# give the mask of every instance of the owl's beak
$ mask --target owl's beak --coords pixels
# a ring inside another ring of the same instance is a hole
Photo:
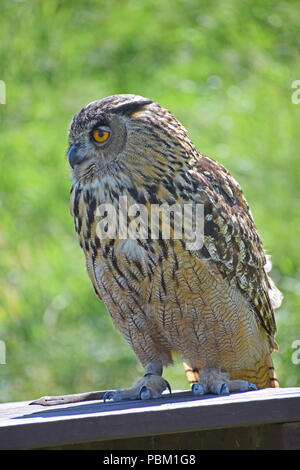
[[[75,165],[79,164],[82,160],[82,156],[80,156],[78,150],[78,146],[74,145],[69,149],[68,156],[69,162],[71,167],[74,168]]]

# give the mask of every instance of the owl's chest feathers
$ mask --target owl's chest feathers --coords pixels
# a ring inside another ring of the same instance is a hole
[[[95,283],[103,299],[103,290],[115,283],[117,290],[124,289],[138,298],[143,297],[154,302],[156,298],[160,301],[171,296],[174,300],[174,292],[184,285],[185,294],[189,297],[191,289],[198,293],[199,287],[199,279],[195,279],[195,288],[188,287],[190,283],[185,273],[193,258],[187,250],[183,239],[168,239],[168,232],[165,237],[159,232],[153,233],[152,226],[149,222],[149,212],[152,216],[153,206],[159,207],[164,204],[168,205],[177,204],[179,209],[192,202],[207,204],[207,194],[199,184],[195,186],[192,180],[186,172],[181,172],[172,178],[166,174],[159,182],[148,184],[144,180],[136,181],[123,174],[121,179],[108,174],[96,184],[84,186],[75,184],[71,193],[71,211],[74,217],[76,231],[87,260],[88,271],[95,287]],[[206,266],[208,254],[204,246],[203,259],[194,260],[198,269]],[[136,237],[132,236],[137,228],[140,230]]]
[[[132,233],[136,226],[136,203],[140,204],[138,213],[140,217],[144,209],[147,218],[147,210],[151,204],[149,199],[158,204],[164,196],[165,187],[158,188],[152,187],[150,193],[148,187],[124,186],[112,178],[95,187],[74,186],[71,195],[71,212],[74,217],[75,227],[79,237],[80,244],[86,256],[88,271],[92,281],[102,298],[106,295],[102,292],[116,288],[117,292],[125,291],[139,302],[161,300],[178,286],[177,273],[180,264],[179,257],[183,247],[181,240],[170,241],[162,239],[158,232],[159,239],[149,239],[147,230],[141,233],[135,239]],[[106,235],[103,229],[109,229],[109,233]]]
[[[149,228],[153,228],[153,220],[154,208],[160,210],[162,206],[178,205],[179,210],[187,202],[195,198],[191,183],[180,175],[173,179],[167,174],[162,180],[149,183],[145,177],[141,179],[137,173],[134,178],[122,173],[122,179],[108,174],[96,184],[82,185],[74,185],[71,195],[71,211],[75,220],[75,228],[79,235],[83,248],[94,241],[98,247],[107,245],[112,246],[118,244],[118,241],[122,240],[119,251],[128,251],[131,257],[140,257],[143,250],[140,248],[146,244],[142,241],[148,239],[147,246],[151,249],[152,245],[149,241]],[[160,234],[155,232],[153,238],[151,233],[150,237],[155,239]],[[130,241],[124,243],[129,237]]]
[[[143,283],[145,278],[149,279],[152,275],[157,262],[154,250],[151,243],[144,239],[130,237],[130,225],[135,221],[134,213],[130,213],[130,208],[137,203],[137,194],[141,202],[147,202],[143,199],[142,192],[132,187],[127,188],[112,178],[94,187],[72,187],[70,205],[80,243],[86,257],[90,277],[94,276],[93,283],[98,285],[98,290],[102,291],[109,278],[114,279],[118,286],[125,288],[134,283]]]

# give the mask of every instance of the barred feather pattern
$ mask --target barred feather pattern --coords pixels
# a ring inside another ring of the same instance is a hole
[[[238,183],[222,165],[198,152],[183,127],[169,112],[153,101],[134,95],[116,95],[91,103],[74,116],[69,132],[70,146],[77,145],[80,163],[72,169],[73,184],[70,197],[70,207],[79,241],[85,255],[88,274],[98,297],[104,301],[113,321],[144,366],[157,359],[164,365],[171,364],[173,352],[181,352],[190,383],[196,381],[198,373],[208,367],[226,370],[232,379],[238,378],[251,381],[258,387],[277,386],[277,381],[270,353],[277,347],[274,339],[276,328],[271,298],[278,292],[266,270],[266,256],[249,207]],[[97,207],[103,203],[113,205],[118,216],[120,211],[120,196],[126,196],[129,207],[137,202],[149,210],[153,204],[204,204],[204,244],[199,250],[192,251],[187,248],[185,239],[153,239],[150,235],[145,239],[98,238],[97,229]],[[108,147],[96,147],[91,141],[91,131],[99,122],[109,124],[112,133]],[[275,295],[278,307],[280,294]]]

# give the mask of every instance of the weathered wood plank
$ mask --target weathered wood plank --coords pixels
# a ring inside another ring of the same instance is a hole
[[[256,426],[252,426],[234,427],[195,431],[180,433],[174,433],[128,438],[117,439],[84,443],[67,444],[53,447],[50,449],[69,450],[90,450],[113,451],[112,456],[117,451],[139,450],[148,451],[165,451],[170,450],[177,451],[210,450],[276,450],[280,449],[291,450],[300,449],[300,423],[277,423],[273,424],[264,424]]]
[[[121,439],[145,438],[149,436],[165,436],[177,433],[194,433],[247,426],[259,428],[264,425],[273,425],[283,423],[300,423],[300,388],[284,388],[280,389],[266,389],[220,397],[213,395],[193,399],[190,392],[179,392],[155,400],[124,402],[119,403],[96,401],[50,407],[43,407],[39,405],[31,405],[27,402],[0,404],[0,449],[35,448],[72,445],[80,443],[98,443]],[[297,445],[297,435],[299,435],[299,426],[294,426],[295,432],[290,427],[284,434],[286,441],[293,441],[293,446]],[[275,426],[268,427],[274,430],[279,428]]]

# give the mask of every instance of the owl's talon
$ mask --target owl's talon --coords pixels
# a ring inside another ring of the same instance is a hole
[[[164,379],[166,386],[166,387],[168,390],[170,395],[172,395],[172,392],[171,387],[168,381]]]
[[[155,399],[160,397],[163,391],[167,388],[171,394],[170,384],[161,376],[162,372],[162,367],[161,362],[157,361],[147,363],[144,376],[140,377],[132,387],[128,388],[122,388],[112,391],[107,391],[104,395],[103,399],[104,403],[111,399],[115,401],[130,400],[142,400]]]
[[[151,398],[151,391],[144,385],[140,388],[139,395],[139,399],[142,400],[147,400]]]
[[[199,383],[196,383],[192,385],[192,395],[195,396],[201,396],[205,394],[203,386]]]
[[[104,403],[108,400],[119,401],[121,399],[117,391],[108,391],[104,394],[103,399],[103,403]]]
[[[258,390],[258,389],[255,384],[254,384],[250,382],[248,382],[248,390]]]

